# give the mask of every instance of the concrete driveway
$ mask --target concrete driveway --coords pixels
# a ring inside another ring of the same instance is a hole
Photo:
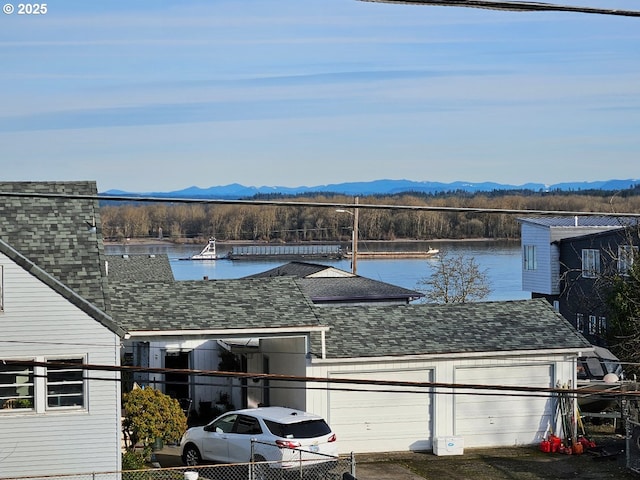
[[[390,462],[376,462],[376,460],[383,460],[382,455],[378,459],[376,455],[371,454],[364,457],[360,460],[356,457],[356,476],[357,480],[424,480],[424,478],[413,473],[400,465]],[[179,447],[173,446],[165,446],[162,450],[155,452],[155,460],[160,467],[165,468],[183,466],[180,456],[180,452]]]

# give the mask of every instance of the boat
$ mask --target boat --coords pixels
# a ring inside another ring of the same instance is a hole
[[[372,259],[408,258],[428,258],[437,256],[440,250],[430,247],[425,251],[358,251],[357,258]],[[349,251],[344,254],[348,258],[352,258],[352,252]]]
[[[263,244],[261,245],[256,245],[234,246],[225,258],[232,260],[280,259],[339,259],[343,258],[344,254],[340,245],[310,244],[297,245],[287,244]]]
[[[212,237],[205,246],[199,253],[186,258],[180,260],[217,260],[221,258],[217,255],[216,250],[216,239]]]
[[[577,364],[577,376],[578,404],[582,412],[599,413],[617,406],[616,393],[620,392],[624,379],[623,367],[619,359],[606,348],[594,346],[594,352],[579,358]]]

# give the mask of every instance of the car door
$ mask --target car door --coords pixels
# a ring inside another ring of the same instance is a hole
[[[253,439],[259,436],[262,432],[258,419],[249,415],[239,415],[235,423],[233,432],[227,436],[230,462],[235,463],[245,463],[251,460],[251,444]]]
[[[230,414],[222,417],[210,424],[204,427],[204,434],[202,444],[202,453],[205,460],[223,463],[231,463],[229,455],[229,437],[232,433],[238,414]]]

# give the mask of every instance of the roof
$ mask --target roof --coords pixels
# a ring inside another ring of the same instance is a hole
[[[572,227],[570,228],[581,227],[601,227],[620,228],[631,225],[637,225],[640,219],[633,217],[599,216],[601,215],[587,216],[536,216],[521,218],[517,219],[522,223],[528,223],[553,228]]]
[[[359,276],[353,277],[320,277],[302,278],[295,280],[302,291],[315,303],[374,302],[393,301],[410,301],[424,296],[422,293],[386,283]]]
[[[282,276],[291,276],[297,278],[300,289],[315,303],[346,303],[361,302],[408,301],[423,297],[422,293],[394,285],[363,277],[330,266],[312,263],[294,261],[266,271],[245,278],[270,278]]]
[[[136,255],[124,254],[122,255],[106,255],[107,267],[107,274],[110,282],[114,281],[118,282],[129,281],[173,281],[175,280],[167,254],[144,254]]]
[[[293,261],[279,266],[275,268],[246,277],[247,278],[258,278],[284,276],[292,276],[300,278],[308,277],[323,272],[331,271],[344,272],[345,276],[351,276],[354,274],[337,269],[334,267],[320,264],[296,261]]]
[[[580,334],[544,299],[446,304],[425,304],[386,306],[330,307],[317,308],[319,321],[331,328],[326,334],[326,354],[328,359],[416,355],[546,350],[553,349],[564,350],[592,348],[590,343]],[[320,334],[313,334],[311,347],[314,354],[321,351]]]
[[[111,321],[104,272],[104,254],[101,232],[94,227],[100,225],[98,201],[93,198],[70,198],[74,196],[94,198],[97,194],[96,182],[0,182],[0,251],[91,316],[116,332],[121,333]]]
[[[165,332],[234,329],[262,329],[296,327],[317,327],[319,324],[309,301],[290,276],[264,279],[207,280],[168,282],[111,282],[113,317],[117,319],[121,327],[130,332],[142,331]]]

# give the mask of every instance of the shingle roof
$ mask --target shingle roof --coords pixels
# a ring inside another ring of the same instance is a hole
[[[618,217],[593,215],[595,216],[535,216],[523,218],[519,218],[518,221],[542,226],[553,227],[603,227],[620,228],[629,225],[637,225],[640,219],[633,217]]]
[[[423,297],[422,293],[394,285],[344,272],[345,276],[313,276],[318,273],[327,270],[337,270],[333,267],[319,264],[294,261],[266,271],[252,275],[245,278],[266,278],[282,276],[291,276],[299,279],[298,284],[314,303],[338,303],[400,301],[408,301]]]
[[[277,277],[279,278],[165,282],[111,282],[113,316],[126,331],[169,331],[192,330],[270,328],[318,326],[318,322],[309,301],[299,289],[292,277]]]
[[[332,278],[318,277],[297,279],[298,284],[303,292],[305,292],[314,303],[343,302],[370,302],[395,301],[401,300],[406,301],[424,297],[422,293],[363,277],[357,276],[355,277],[344,277]]]
[[[330,266],[306,262],[292,261],[272,269],[245,277],[246,278],[259,278],[283,276],[292,276],[300,278],[303,278],[331,268]]]
[[[108,282],[143,281],[175,281],[168,255],[164,254],[144,255],[106,255]]]
[[[437,305],[429,304],[386,306],[333,307],[317,308],[317,314],[321,323],[331,327],[326,336],[327,358],[343,358],[462,353],[467,352],[492,352],[547,349],[579,349],[590,348],[589,342],[581,335],[543,299],[469,303]],[[321,351],[319,334],[312,336],[312,351],[317,354]]]
[[[5,244],[1,250],[24,268],[37,276],[95,318],[97,309],[103,313],[98,320],[109,323],[109,305],[104,275],[103,246],[101,233],[89,227],[100,224],[98,200],[87,198],[66,198],[64,195],[97,196],[96,182],[0,182],[0,238]],[[57,197],[46,196],[52,194],[61,195]],[[34,196],[20,196],[25,194]]]

